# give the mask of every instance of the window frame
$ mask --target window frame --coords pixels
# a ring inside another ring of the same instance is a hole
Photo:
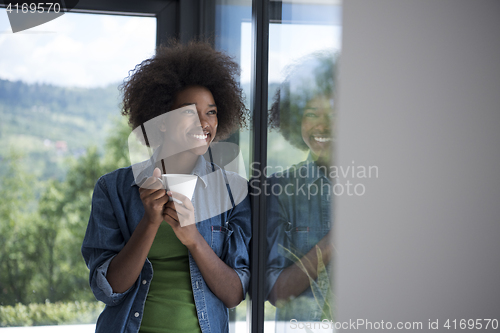
[[[140,1],[126,0],[79,0],[69,12],[79,13],[155,17],[157,21],[157,30],[156,46],[166,42],[171,38],[176,38],[182,43],[186,43],[194,38],[205,37],[214,44],[215,28],[215,0],[144,0]],[[253,128],[251,140],[252,148],[250,157],[253,167],[251,177],[255,185],[262,190],[265,179],[264,169],[267,161],[267,119],[268,73],[269,0],[252,0],[252,82],[251,111],[253,116],[252,123]],[[247,322],[250,333],[264,333],[265,276],[266,264],[266,196],[257,196],[254,192],[251,198],[252,204],[252,227],[253,237],[250,245],[251,261],[251,284],[249,292],[250,297],[247,309]],[[273,2],[273,15],[281,16],[281,2]],[[68,11],[68,7],[61,5],[62,10]],[[5,3],[0,3],[0,8],[6,8]],[[231,141],[238,140],[237,136]]]

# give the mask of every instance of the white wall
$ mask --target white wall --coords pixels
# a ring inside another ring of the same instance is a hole
[[[335,199],[335,240],[337,248],[335,284],[339,322],[360,319],[375,321],[421,321],[425,332],[429,321],[439,319],[440,332],[446,319],[463,319],[500,318],[500,0],[344,0],[343,40],[340,76],[337,156],[339,165],[378,166],[379,178],[354,179],[354,183],[363,183],[367,191],[363,196],[341,196]]]

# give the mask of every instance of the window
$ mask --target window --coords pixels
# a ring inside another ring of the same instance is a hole
[[[154,54],[156,38],[156,19],[152,17],[139,17],[69,13],[40,26],[15,34],[11,33],[6,10],[0,9],[0,115],[0,176],[2,199],[0,206],[0,326],[12,326],[62,324],[93,324],[104,305],[95,300],[88,286],[88,271],[79,251],[88,220],[91,195],[96,179],[104,173],[128,163],[126,153],[122,148],[129,131],[127,124],[120,120],[120,103],[118,86],[135,65]]]
[[[268,182],[263,192],[269,199],[267,203],[267,242],[268,252],[266,276],[266,293],[269,292],[265,305],[265,319],[264,332],[280,333],[300,331],[306,327],[323,332],[333,331],[328,325],[320,325],[323,320],[333,320],[333,301],[330,283],[332,276],[330,231],[333,219],[330,210],[332,203],[332,180],[327,172],[334,163],[335,133],[334,125],[335,75],[336,60],[341,47],[341,26],[340,7],[338,1],[284,1],[271,3],[269,30],[269,56],[268,95],[271,127],[267,134],[267,170]]]
[[[6,274],[14,270],[2,268],[0,275],[3,295],[0,307],[17,302],[51,304],[60,300],[65,302],[84,301],[89,314],[85,322],[94,321],[102,305],[93,305],[93,297],[87,286],[88,272],[81,258],[79,249],[88,218],[89,200],[96,178],[105,172],[129,163],[126,145],[127,125],[112,118],[119,115],[118,85],[134,66],[153,54],[155,46],[173,35],[185,42],[198,34],[215,35],[214,46],[232,55],[241,66],[240,82],[254,118],[272,119],[273,114],[268,112],[286,84],[292,85],[289,74],[297,64],[320,55],[334,61],[339,56],[341,25],[340,4],[335,0],[299,1],[275,1],[223,0],[199,2],[175,1],[163,2],[145,1],[135,3],[108,1],[98,5],[81,0],[75,11],[130,14],[147,17],[138,17],[69,13],[41,26],[13,35],[8,33],[0,34],[0,47],[5,51],[0,56],[0,115],[4,120],[0,125],[0,143],[9,150],[1,149],[0,173],[3,183],[17,190],[0,207],[2,241],[10,240],[1,257],[13,258],[18,270],[27,272],[25,280]],[[247,178],[252,179],[255,160],[260,163],[257,167],[270,178],[309,158],[311,147],[292,143],[283,131],[282,122],[274,122],[264,126],[251,126],[227,139],[239,145]],[[267,280],[269,255],[258,246],[271,248],[283,243],[268,241],[268,230],[263,226],[273,224],[267,213],[273,209],[270,201],[260,221],[262,228],[253,235],[254,258],[266,272],[262,277],[253,276],[256,282],[245,303],[230,311],[230,332],[257,331],[263,326],[265,332],[284,332],[290,329],[278,310],[267,300],[271,281]],[[309,136],[321,146],[333,145],[334,125],[329,132],[311,132]],[[316,117],[313,94],[302,107],[299,121],[302,125],[303,110],[313,110],[306,120]],[[268,50],[263,47],[268,41],[254,34],[258,20],[269,33]],[[327,96],[328,111],[334,111],[334,86],[330,86]],[[4,9],[0,9],[0,31],[8,30],[8,21]],[[263,66],[255,64],[254,47],[265,62]],[[253,81],[258,73],[265,76],[265,83]],[[11,319],[20,325],[29,323],[26,318]],[[325,207],[330,207],[331,200],[320,195]],[[29,202],[27,211],[23,207],[21,196]],[[260,190],[265,191],[266,182],[260,182]],[[278,197],[269,191],[266,199]],[[255,9],[262,4],[267,6],[260,11]],[[256,160],[259,151],[265,159]],[[15,296],[6,299],[6,292]],[[255,201],[257,211],[261,202]],[[310,71],[321,71],[321,66]],[[327,218],[328,229],[331,221]]]

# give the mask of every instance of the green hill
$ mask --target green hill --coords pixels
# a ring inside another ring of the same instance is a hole
[[[112,118],[120,116],[118,83],[104,88],[67,88],[44,84],[29,84],[19,81],[0,80],[0,158],[4,158],[10,153],[15,152],[24,155],[23,162],[28,169],[33,171],[39,179],[55,178],[63,180],[66,169],[64,161],[68,157],[81,155],[89,145],[95,145],[102,149]]]
[[[103,88],[70,88],[44,84],[29,84],[19,81],[0,80],[0,176],[5,173],[6,157],[13,153],[24,155],[22,163],[28,171],[34,173],[37,179],[44,180],[52,178],[64,180],[68,166],[68,158],[81,156],[89,146],[96,145],[101,153],[106,139],[112,129],[116,130],[116,122],[113,126],[113,118],[120,117],[120,95],[117,83]],[[276,131],[271,131],[269,139],[269,164],[287,166],[297,162],[297,155],[303,156],[303,153],[290,146]],[[249,156],[249,134],[245,132],[240,135],[240,145],[248,164]],[[269,87],[268,105],[272,105],[274,94],[279,84],[271,83]],[[249,103],[251,97],[249,84],[243,84],[243,89]],[[291,154],[280,154],[280,151],[287,151]]]

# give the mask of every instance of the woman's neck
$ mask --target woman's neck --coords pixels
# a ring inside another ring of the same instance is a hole
[[[311,157],[314,162],[319,166],[323,166],[328,168],[331,164],[331,159],[329,155],[328,156],[320,155],[319,156],[314,153],[315,152],[310,151]]]
[[[159,167],[163,174],[190,174],[194,168],[199,157],[196,155],[189,152],[181,152],[161,159],[156,162],[156,167]]]
[[[311,150],[311,156],[313,160],[319,168],[320,167],[327,169],[325,170],[330,170],[330,169],[334,164],[335,163],[333,157],[330,155],[326,156],[322,155],[319,156],[315,155]],[[330,172],[328,171],[326,176],[330,178]]]

